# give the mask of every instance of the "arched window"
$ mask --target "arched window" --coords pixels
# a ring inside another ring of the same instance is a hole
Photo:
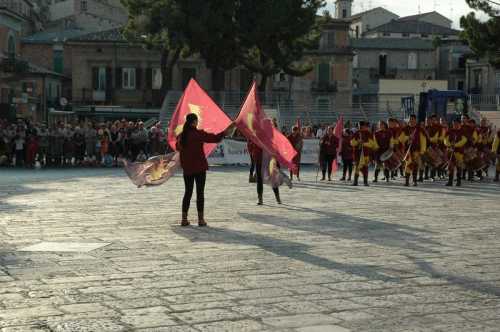
[[[7,51],[10,57],[11,55],[11,57],[15,56],[16,52],[16,46],[15,39],[11,34],[8,39],[8,44]]]

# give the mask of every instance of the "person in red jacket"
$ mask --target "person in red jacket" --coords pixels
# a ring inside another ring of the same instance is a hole
[[[343,167],[343,173],[341,181],[346,181],[346,174],[348,174],[348,177],[347,181],[351,181],[353,168],[353,149],[351,145],[351,140],[353,135],[350,128],[345,128],[342,138],[341,149],[340,155],[341,155]]]
[[[327,133],[321,138],[320,143],[320,160],[322,175],[321,181],[324,181],[327,170],[328,172],[328,181],[333,181],[331,180],[333,162],[337,157],[337,151],[339,146],[339,142],[338,138],[334,135],[334,128],[330,126],[327,130]]]
[[[206,178],[206,172],[208,169],[208,163],[203,148],[204,143],[215,143],[219,142],[223,139],[225,132],[217,134],[211,134],[197,128],[198,122],[198,118],[194,113],[189,113],[186,118],[182,133],[177,138],[176,148],[180,153],[180,160],[183,170],[183,174],[185,186],[185,192],[182,204],[182,219],[181,226],[187,226],[190,224],[188,220],[188,212],[195,182],[196,182],[197,209],[198,213],[198,225],[203,226],[208,225],[204,219],[204,190]],[[232,125],[228,130],[232,129]]]
[[[298,126],[294,126],[292,129],[292,133],[287,137],[290,142],[296,151],[297,153],[293,160],[294,165],[296,166],[297,172],[296,177],[297,175],[297,180],[300,181],[300,170],[301,154],[303,146],[303,138]],[[290,179],[293,180],[293,173],[290,169]]]

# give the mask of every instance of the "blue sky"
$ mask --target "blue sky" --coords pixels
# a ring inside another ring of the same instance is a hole
[[[470,9],[464,0],[415,0],[411,1],[391,0],[354,0],[353,5],[353,13],[357,13],[372,8],[381,6],[401,16],[406,16],[416,14],[419,12],[419,3],[421,13],[436,10],[441,14],[453,20],[453,28],[459,28],[459,20],[461,16],[466,14],[471,11]],[[328,0],[328,9],[332,13],[334,13],[334,6],[335,0]]]

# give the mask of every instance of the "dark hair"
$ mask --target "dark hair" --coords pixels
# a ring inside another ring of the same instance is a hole
[[[180,141],[182,146],[185,146],[187,142],[187,136],[188,132],[192,129],[192,124],[199,119],[196,114],[192,113],[191,113],[186,116],[186,121],[183,126],[183,132],[182,130]]]

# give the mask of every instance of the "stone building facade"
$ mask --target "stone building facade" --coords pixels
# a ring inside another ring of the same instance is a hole
[[[125,9],[119,0],[50,0],[48,6],[50,14],[49,17],[50,20],[46,30],[53,31],[59,31],[63,29],[84,29],[90,31],[100,31],[122,26],[127,22],[128,15]]]
[[[417,80],[432,80],[436,78],[436,59],[433,45],[431,41],[416,39],[396,39],[374,38],[352,39],[352,47],[355,53],[353,63],[353,72],[354,92],[358,94],[369,94],[378,92],[378,83],[379,79]]]
[[[160,63],[160,56],[158,52],[145,50],[141,45],[132,45],[124,39],[119,28],[99,32],[84,33],[80,30],[67,31],[65,35],[46,33],[23,40],[23,52],[27,58],[55,71],[72,78],[72,84],[62,88],[62,95],[69,98],[74,105],[109,105],[139,108],[159,108],[163,99],[160,93],[161,82]],[[352,80],[351,72],[352,54],[348,37],[349,21],[333,20],[325,29],[318,50],[307,54],[305,61],[311,61],[315,69],[303,77],[293,77],[283,74],[279,74],[268,82],[268,93],[296,93],[301,95],[318,94],[334,94],[341,104],[350,104]],[[204,61],[196,56],[185,59],[180,59],[173,70],[172,91],[182,91],[191,78],[195,78],[207,91],[233,93],[239,96],[244,95],[255,77],[245,69],[239,68],[224,72],[215,72],[206,67]]]

